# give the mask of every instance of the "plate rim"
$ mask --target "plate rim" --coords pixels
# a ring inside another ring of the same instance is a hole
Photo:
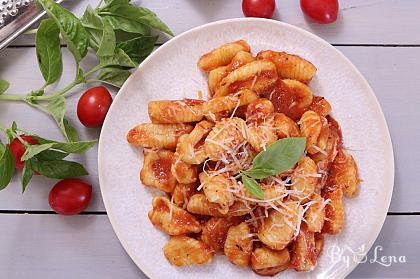
[[[136,72],[140,70],[142,65],[149,62],[155,56],[165,49],[176,43],[180,39],[190,33],[212,26],[240,22],[253,22],[258,23],[262,22],[269,23],[276,25],[281,28],[286,27],[305,36],[317,41],[325,47],[335,51],[356,74],[367,89],[366,94],[371,95],[372,99],[380,114],[380,123],[378,122],[386,132],[386,137],[383,139],[387,148],[384,152],[388,162],[390,171],[388,175],[389,186],[384,188],[388,190],[386,205],[387,204],[386,208],[380,217],[373,234],[366,241],[366,250],[365,255],[367,254],[378,237],[386,220],[387,213],[389,209],[393,193],[395,174],[395,167],[393,146],[388,125],[380,104],[373,90],[366,79],[351,61],[339,50],[322,38],[308,31],[294,25],[277,20],[261,18],[233,18],[215,21],[198,26],[183,32],[169,40],[157,49],[150,55],[136,68]],[[119,90],[112,103],[103,124],[99,138],[98,149],[98,174],[100,190],[105,209],[113,230],[124,249],[131,259],[142,272],[149,278],[154,279],[158,279],[153,272],[150,271],[147,266],[142,264],[140,260],[135,256],[135,253],[127,243],[128,241],[118,233],[120,229],[116,224],[115,218],[109,210],[111,206],[109,200],[103,185],[104,177],[102,154],[104,153],[103,132],[106,129],[108,122],[116,103],[123,93],[121,94],[134,77],[133,73],[125,82]],[[343,279],[354,270],[359,263],[351,260],[350,264],[341,275]]]

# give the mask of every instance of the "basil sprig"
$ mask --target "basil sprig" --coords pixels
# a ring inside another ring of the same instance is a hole
[[[71,142],[79,142],[79,137],[75,129],[66,118],[66,100],[63,96],[77,85],[85,83],[103,82],[120,88],[130,75],[130,71],[138,66],[153,50],[158,37],[151,35],[154,30],[161,31],[169,35],[173,35],[169,28],[150,10],[134,5],[128,0],[107,0],[98,8],[87,7],[82,17],[78,18],[53,0],[37,0],[38,4],[43,7],[49,18],[42,20],[36,32],[35,42],[37,59],[40,71],[45,81],[43,86],[33,90],[25,95],[4,94],[9,87],[9,82],[0,79],[0,101],[22,101],[48,114],[55,120],[63,135]],[[62,48],[60,38],[63,40],[75,61],[75,76],[72,82],[60,90],[54,93],[47,92],[51,85],[59,81],[63,71]],[[99,64],[90,69],[82,69],[80,64],[89,51],[96,55]]]
[[[299,138],[287,138],[279,140],[269,145],[266,149],[262,151],[253,159],[253,163],[251,168],[240,173],[241,178],[245,188],[252,195],[260,199],[264,199],[264,193],[256,179],[262,179],[279,174],[292,168],[300,159],[304,153],[306,144],[306,138],[301,137]]]
[[[33,134],[18,129],[16,123],[13,123],[12,127],[8,129],[3,128],[0,124],[0,130],[4,132],[8,140],[8,144],[4,145],[0,140],[0,190],[6,188],[9,184],[15,172],[15,160],[11,152],[10,143],[16,138],[25,145],[25,152],[21,159],[24,163],[24,167],[22,173],[22,192],[24,192],[28,184],[35,173],[51,178],[58,179],[62,179],[83,176],[88,174],[85,168],[79,163],[63,159],[70,154],[82,153],[87,151],[95,145],[97,141],[61,142],[43,138]],[[37,140],[37,144],[30,145],[21,138],[17,131],[19,131]]]

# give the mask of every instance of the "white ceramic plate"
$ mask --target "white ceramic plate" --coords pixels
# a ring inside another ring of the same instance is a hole
[[[148,122],[147,102],[154,99],[168,99],[195,98],[199,90],[207,91],[206,78],[196,67],[197,60],[201,55],[222,44],[244,38],[249,43],[254,54],[263,49],[285,51],[299,55],[311,61],[319,70],[310,85],[314,93],[325,97],[332,103],[334,117],[341,123],[346,147],[350,147],[360,169],[360,175],[363,180],[359,196],[353,200],[345,199],[346,221],[344,229],[340,236],[327,236],[324,251],[315,270],[309,273],[299,273],[289,270],[278,275],[293,278],[341,278],[351,272],[358,263],[350,258],[348,264],[338,254],[352,257],[354,251],[360,255],[367,252],[377,237],[384,222],[392,194],[394,171],[392,147],[387,125],[377,99],[366,81],[354,66],[340,52],[323,40],[312,34],[290,25],[276,21],[261,19],[231,19],[212,23],[195,28],[172,39],[148,57],[124,85],[113,102],[102,129],[99,146],[99,174],[101,190],[110,221],[120,241],[133,260],[149,278],[195,278],[258,278],[250,269],[239,268],[228,262],[224,256],[216,256],[210,265],[178,268],[168,264],[161,250],[169,237],[152,226],[147,216],[154,193],[142,185],[139,179],[139,172],[143,163],[142,150],[131,147],[126,141],[126,132],[138,123]]]

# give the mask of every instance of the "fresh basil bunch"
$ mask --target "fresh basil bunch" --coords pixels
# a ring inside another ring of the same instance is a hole
[[[25,95],[14,95],[4,94],[10,84],[6,81],[0,79],[0,101],[22,101],[51,115],[57,123],[61,131],[68,141],[74,142],[79,140],[77,132],[65,118],[66,106],[66,101],[63,95],[79,84],[99,81],[120,87],[131,74],[130,70],[136,67],[152,52],[158,36],[152,35],[152,30],[158,30],[173,36],[172,32],[153,12],[145,8],[135,6],[128,0],[105,0],[103,5],[95,9],[88,6],[84,14],[80,19],[70,12],[52,0],[37,0],[47,13],[49,18],[42,20],[36,32],[36,51],[39,68],[45,81],[43,87],[33,90]],[[60,38],[62,38],[75,59],[75,76],[74,81],[55,93],[45,94],[48,86],[55,83],[60,79],[63,70],[62,53]],[[86,56],[90,49],[99,59],[99,64],[88,70],[84,70],[80,67],[80,63]]]
[[[242,171],[239,176],[240,176],[245,187],[249,193],[258,198],[263,199],[264,197],[264,193],[256,179],[262,179],[279,174],[292,168],[300,159],[304,153],[306,142],[306,138],[286,138],[277,141],[268,146],[265,150],[261,151],[253,160],[252,167],[246,171]]]
[[[30,180],[35,173],[51,178],[62,179],[77,177],[89,174],[82,165],[76,162],[65,160],[63,159],[72,153],[82,153],[88,150],[96,144],[96,141],[59,142],[43,138],[25,131],[19,129],[14,121],[12,127],[7,129],[0,125],[0,129],[7,137],[8,142],[5,146],[0,140],[0,190],[6,188],[9,184],[15,172],[15,162],[10,145],[13,140],[18,139],[24,145],[26,150],[21,159],[24,163],[24,167],[22,173],[22,192],[24,192]],[[21,132],[37,141],[37,144],[29,144],[17,133]]]

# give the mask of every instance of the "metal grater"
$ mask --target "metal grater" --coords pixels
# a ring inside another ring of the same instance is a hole
[[[0,0],[0,50],[7,46],[9,44],[17,37],[34,23],[42,17],[45,13],[41,7],[37,5],[35,0]],[[59,0],[55,2],[62,2],[62,0]]]

